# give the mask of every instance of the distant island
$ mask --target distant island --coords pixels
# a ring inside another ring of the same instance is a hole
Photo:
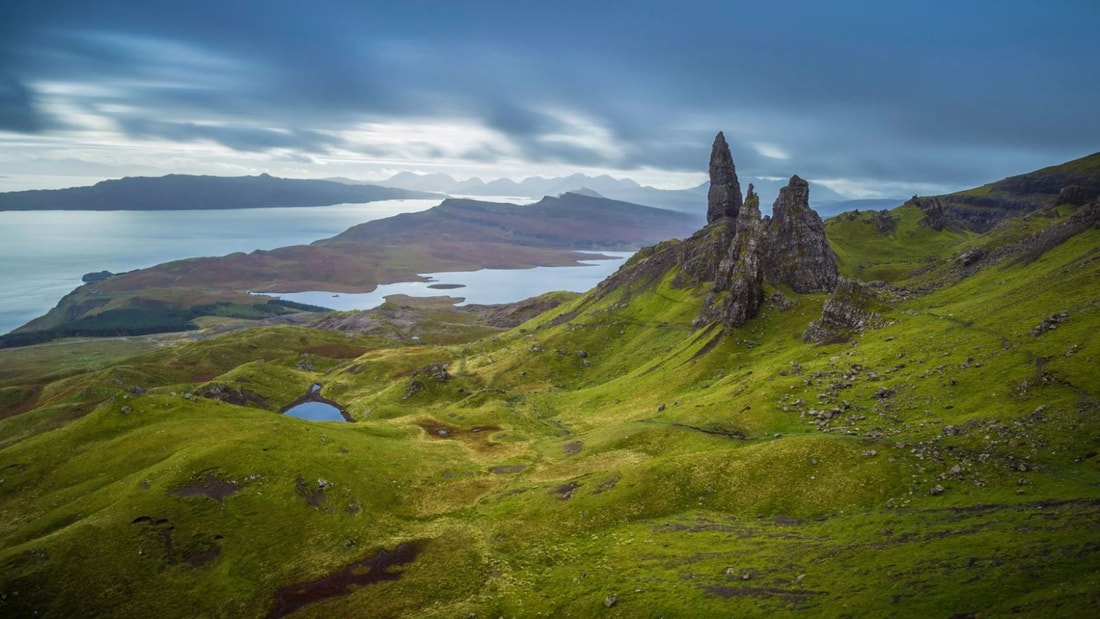
[[[174,174],[160,177],[133,177],[103,181],[91,186],[51,190],[34,190],[0,193],[0,211],[75,210],[136,210],[147,211],[232,209],[278,207],[323,206],[345,203],[359,203],[395,199],[430,199],[443,197],[433,193],[372,185],[351,185],[334,181],[278,178],[265,174],[257,176],[227,177]]]
[[[706,199],[709,189],[709,181],[693,187],[682,189],[662,189],[641,185],[630,178],[614,178],[608,175],[592,176],[580,173],[559,177],[529,177],[519,181],[503,178],[486,181],[477,177],[459,181],[444,173],[419,174],[411,172],[401,172],[387,179],[375,182],[379,185],[402,189],[434,192],[457,196],[510,196],[537,199],[571,193],[605,198],[698,215],[698,205]],[[825,186],[810,182],[811,193],[815,196],[810,205],[823,216],[857,208],[885,208],[900,205],[905,199],[882,199],[882,206],[872,207],[868,205],[846,205],[849,199]],[[747,177],[761,195],[776,195],[787,179]],[[359,181],[343,178],[331,178],[336,181],[354,183]]]

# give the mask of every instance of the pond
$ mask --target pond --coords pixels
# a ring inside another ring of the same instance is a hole
[[[328,403],[317,401],[306,401],[291,407],[284,412],[284,414],[298,418],[314,421],[346,421],[339,408]]]
[[[321,385],[315,382],[302,397],[290,404],[282,410],[283,414],[302,419],[313,421],[352,421],[345,411],[336,403],[326,399],[320,395]]]

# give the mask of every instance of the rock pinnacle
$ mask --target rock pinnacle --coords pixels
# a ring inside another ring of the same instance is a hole
[[[722,132],[719,132],[714,141],[709,165],[710,183],[708,197],[707,224],[722,219],[736,219],[742,205],[742,195],[731,152]]]

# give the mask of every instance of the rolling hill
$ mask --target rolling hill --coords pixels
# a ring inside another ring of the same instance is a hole
[[[936,225],[935,215],[916,205],[833,217],[818,228],[795,176],[780,199],[783,215],[761,220],[758,195],[732,201],[723,214],[693,235],[645,248],[593,291],[532,301],[542,312],[513,329],[477,312],[390,304],[369,313],[329,317],[319,326],[260,327],[197,339],[76,342],[0,351],[0,592],[0,612],[12,616],[390,616],[397,617],[524,616],[1091,616],[1100,602],[1100,304],[1100,201],[1075,204],[1054,198],[1002,217],[989,231]],[[279,414],[285,405],[313,392],[312,384],[349,414],[354,423],[311,423]],[[826,239],[831,258],[807,260],[782,248],[817,248]]]

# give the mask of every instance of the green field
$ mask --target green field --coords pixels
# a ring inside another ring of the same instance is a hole
[[[893,230],[881,231],[868,213],[831,219],[826,228],[844,274],[877,284],[874,323],[833,344],[805,343],[802,334],[828,296],[772,290],[759,315],[743,327],[693,326],[708,287],[677,287],[677,270],[584,296],[563,296],[521,326],[506,331],[453,309],[388,306],[376,311],[370,329],[328,331],[299,326],[252,327],[216,334],[214,321],[189,334],[59,342],[0,352],[0,609],[3,616],[299,616],[508,617],[569,616],[665,617],[799,615],[812,616],[1091,617],[1100,605],[1100,229],[1092,227],[1040,252],[1024,241],[1073,217],[1072,207],[1008,223],[985,234],[922,227],[915,207],[899,207]],[[355,418],[355,423],[311,423],[277,413],[316,384]],[[981,247],[989,258],[970,267],[959,256]],[[645,253],[624,268],[644,267]]]

